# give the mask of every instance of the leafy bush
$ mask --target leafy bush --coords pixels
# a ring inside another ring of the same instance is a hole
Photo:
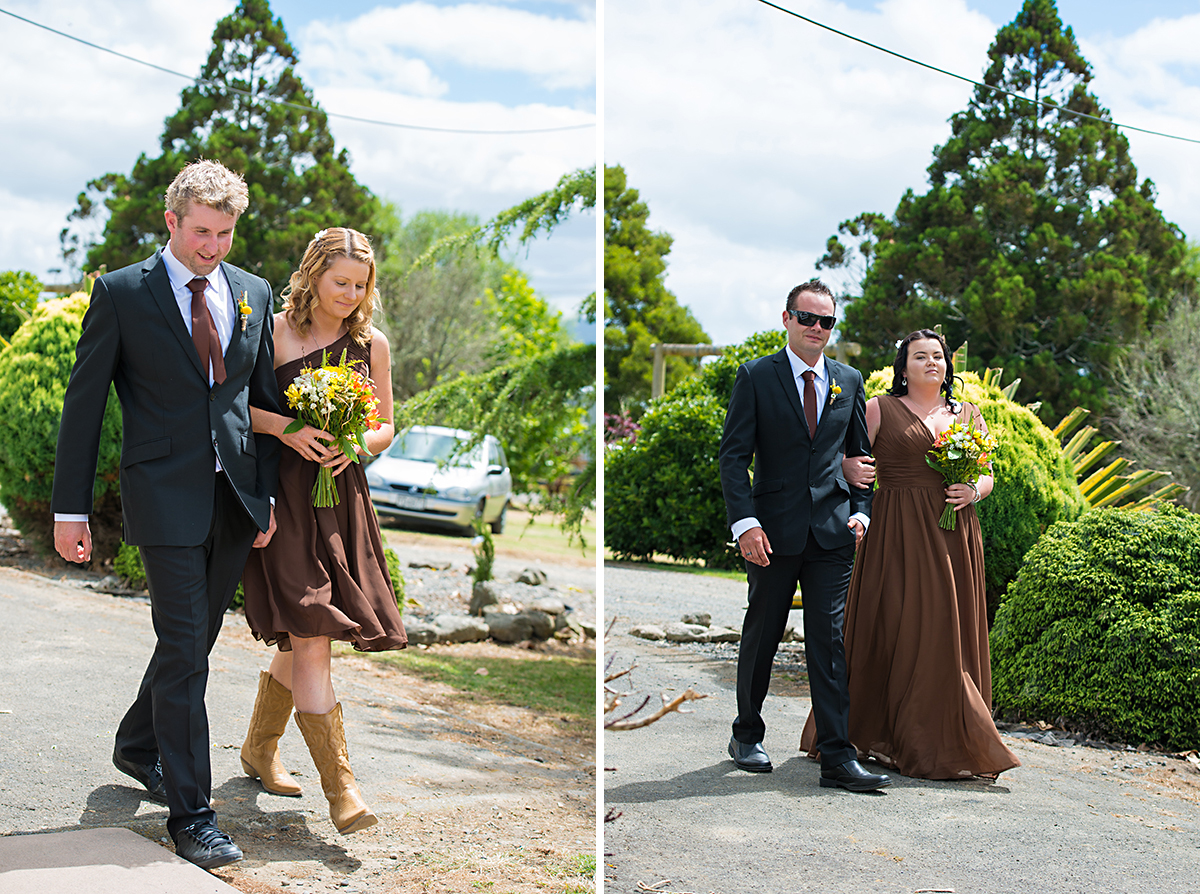
[[[135,546],[121,542],[113,564],[113,570],[132,589],[144,589],[147,585],[146,575],[139,549]]]
[[[394,589],[399,612],[403,614],[406,601],[405,582],[401,569],[398,554],[390,547],[385,547],[384,554],[392,584]]]
[[[74,353],[89,299],[81,292],[41,304],[14,334],[8,347],[0,351],[0,497],[22,534],[47,552],[53,551],[53,524],[50,506],[56,447],[64,394],[75,357]],[[101,561],[115,556],[122,532],[119,486],[119,464],[121,445],[121,422],[115,390],[110,387],[101,436],[91,524],[94,559]]]
[[[1157,743],[1181,750],[1200,747],[1200,517],[1170,505],[1157,510],[1097,509],[1072,523],[1055,524],[1027,555],[1024,565],[997,613],[992,635],[993,701],[998,710],[1010,717],[1063,720],[1091,732],[1137,742]]]
[[[41,290],[41,283],[32,273],[21,271],[0,271],[0,340],[7,340],[25,320],[29,319],[36,307]]]
[[[481,517],[474,520],[476,535],[473,539],[474,553],[476,563],[472,571],[473,584],[492,580],[495,551],[490,526],[484,523]]]
[[[1056,522],[1078,518],[1088,507],[1077,485],[1071,462],[1065,458],[1058,440],[1032,411],[1007,399],[996,385],[986,385],[972,372],[963,372],[956,383],[955,398],[978,405],[991,433],[1000,440],[994,456],[995,488],[992,494],[977,505],[985,552],[985,580],[989,615],[994,615],[1006,588],[1016,575],[1025,555],[1048,527]],[[865,383],[868,398],[884,393],[894,380],[891,367],[874,372]]]

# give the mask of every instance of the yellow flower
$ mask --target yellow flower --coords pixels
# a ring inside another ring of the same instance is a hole
[[[829,393],[828,403],[832,404],[838,394],[839,396],[842,391],[841,387],[837,384],[836,379],[831,378]]]

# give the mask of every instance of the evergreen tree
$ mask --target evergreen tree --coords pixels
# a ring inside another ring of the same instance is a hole
[[[213,48],[197,82],[182,90],[180,109],[165,121],[159,157],[140,156],[129,175],[110,173],[90,182],[69,219],[83,220],[93,216],[102,205],[109,213],[100,243],[84,246],[69,226],[63,233],[64,257],[73,264],[80,249],[85,249],[87,267],[115,269],[148,257],[167,237],[162,196],[181,167],[201,157],[215,159],[246,177],[251,205],[239,221],[228,261],[263,276],[280,292],[315,232],[334,225],[366,230],[376,206],[373,196],[351,175],[347,150],[336,151],[325,113],[316,105],[311,92],[293,72],[298,60],[281,21],[272,14],[267,0],[241,0],[235,11],[218,22],[213,34]]]
[[[652,232],[647,225],[649,210],[637,191],[627,186],[625,171],[619,166],[606,166],[604,178],[605,200],[605,241],[604,264],[605,311],[605,387],[606,407],[640,415],[637,408],[651,397],[652,343],[706,344],[710,339],[688,309],[665,287],[666,257],[672,247],[672,237],[664,232]],[[665,385],[668,389],[695,370],[697,361],[667,356]]]
[[[857,245],[866,263],[861,295],[846,307],[842,335],[863,345],[863,369],[889,364],[895,340],[915,329],[941,324],[951,346],[969,339],[973,368],[998,367],[1022,379],[1018,399],[1042,402],[1041,418],[1054,421],[1077,404],[1102,412],[1113,367],[1125,346],[1166,313],[1172,294],[1185,283],[1180,269],[1186,246],[1179,231],[1156,208],[1153,182],[1139,179],[1125,139],[1088,87],[1092,74],[1069,27],[1064,28],[1053,0],[1026,0],[1015,20],[998,31],[983,83],[1009,94],[979,86],[965,111],[953,115],[951,139],[934,151],[927,194],[905,193],[891,219],[870,212],[842,224],[838,230]],[[833,236],[821,265],[831,267],[851,264],[854,249]]]

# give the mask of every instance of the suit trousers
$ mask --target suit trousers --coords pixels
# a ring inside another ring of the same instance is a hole
[[[803,553],[796,555],[770,554],[770,564],[764,567],[748,562],[749,599],[739,651],[737,678],[738,715],[732,727],[735,740],[748,744],[763,742],[766,727],[761,712],[769,687],[772,664],[786,625],[797,583],[802,591],[806,664],[822,766],[831,768],[858,756],[849,739],[848,720],[849,702],[843,632],[845,601],[853,564],[854,545],[826,551],[818,544],[810,531]]]
[[[158,641],[135,698],[116,733],[116,751],[126,759],[148,764],[161,757],[169,810],[168,831],[173,838],[184,828],[198,821],[216,821],[210,804],[211,774],[208,721],[205,704],[209,654],[219,633],[224,614],[232,600],[257,531],[224,473],[217,473],[212,520],[206,541],[196,547],[148,546],[140,548],[150,590],[152,618]]]

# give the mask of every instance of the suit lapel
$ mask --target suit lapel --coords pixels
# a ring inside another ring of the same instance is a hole
[[[143,265],[143,275],[146,285],[163,315],[169,327],[179,341],[181,347],[197,373],[207,378],[207,372],[202,370],[199,358],[177,302],[166,271],[166,266],[159,251]]]
[[[808,425],[792,371],[792,367],[785,348],[778,352],[773,358],[776,371],[785,394],[797,417],[800,426],[805,436],[809,436]]]
[[[247,290],[239,270],[232,266],[222,262],[221,267],[231,288],[231,298],[233,302],[234,310],[233,327],[230,341],[225,353],[226,368],[230,368],[230,361],[238,356],[245,344],[245,335],[242,330],[241,322],[240,301],[243,292]]]

